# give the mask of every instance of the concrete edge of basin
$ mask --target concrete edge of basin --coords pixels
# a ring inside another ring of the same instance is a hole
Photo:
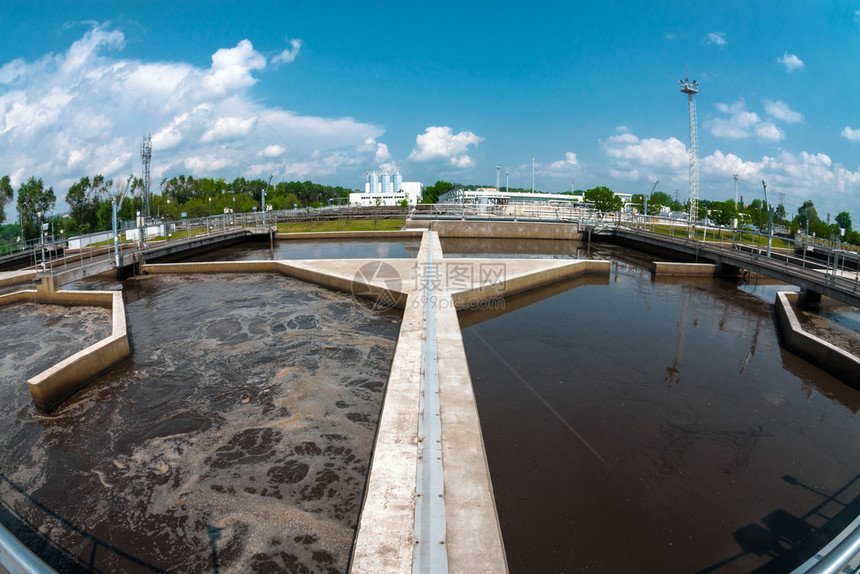
[[[36,407],[45,412],[51,412],[70,396],[87,385],[91,380],[131,354],[128,338],[124,304],[121,291],[67,291],[27,290],[0,296],[0,306],[23,302],[72,306],[103,306],[111,309],[111,335],[66,358],[28,380],[28,387]]]
[[[0,273],[0,287],[5,287],[29,282],[37,277],[37,270],[30,270],[28,271],[21,271]]]
[[[539,273],[530,273],[520,276],[506,277],[503,282],[481,285],[475,288],[456,292],[452,294],[454,305],[459,310],[470,308],[483,301],[502,298],[521,293],[550,284],[586,274],[609,274],[611,269],[611,262],[602,260],[578,260],[561,264],[553,268],[544,270]]]
[[[204,274],[227,273],[277,273],[324,287],[349,294],[379,303],[384,300],[391,306],[400,309],[405,308],[407,296],[405,292],[363,281],[359,277],[339,275],[325,270],[312,268],[318,260],[297,261],[293,260],[272,260],[267,261],[194,262],[186,263],[146,264],[141,266],[141,273],[146,274]]]
[[[424,230],[420,229],[403,229],[405,230],[349,231],[317,232],[292,232],[288,233],[280,232],[273,237],[278,240],[296,240],[319,239],[386,239],[409,238],[420,238]]]
[[[666,262],[656,261],[652,263],[652,274],[657,275],[696,276],[714,276],[717,268],[716,264],[694,263]]]
[[[814,364],[854,387],[860,389],[860,358],[845,350],[822,339],[804,330],[792,307],[797,302],[799,295],[793,292],[777,292],[775,300],[775,306],[777,318],[783,333],[786,345],[789,350],[808,359]]]

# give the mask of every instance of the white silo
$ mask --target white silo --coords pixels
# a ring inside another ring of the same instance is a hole
[[[393,176],[393,190],[396,194],[403,190],[403,183],[402,176],[399,171],[396,171]]]
[[[370,194],[380,194],[380,187],[379,176],[374,172],[372,172],[369,177],[370,185]]]
[[[392,187],[391,176],[385,171],[381,176],[381,188],[382,194],[386,195],[390,195],[392,192]]]

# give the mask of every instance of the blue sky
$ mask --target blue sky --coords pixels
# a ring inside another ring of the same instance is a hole
[[[16,186],[32,174],[43,179],[62,198],[72,181],[98,173],[122,179],[141,170],[138,150],[143,133],[153,134],[153,181],[176,175],[299,179],[362,188],[366,170],[399,169],[406,180],[495,184],[497,163],[510,172],[510,186],[530,187],[532,154],[536,157],[536,188],[549,191],[605,185],[619,192],[645,193],[657,179],[661,190],[687,197],[688,105],[677,84],[686,74],[699,81],[698,116],[701,198],[722,200],[734,196],[733,173],[740,173],[739,189],[746,202],[762,197],[761,178],[792,214],[804,199],[813,199],[821,216],[849,210],[856,225],[860,217],[860,73],[860,2],[542,2],[268,2],[7,2],[0,5],[0,174],[10,173]]]

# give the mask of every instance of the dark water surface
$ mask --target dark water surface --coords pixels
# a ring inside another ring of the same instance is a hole
[[[647,256],[621,248],[601,246],[598,254],[614,259],[608,285],[581,285],[522,307],[514,297],[505,301],[511,312],[493,317],[477,313],[461,314],[465,344],[479,409],[502,530],[511,572],[787,572],[860,513],[860,419],[860,393],[781,348],[770,304],[724,280],[692,278],[651,281]],[[835,503],[825,498],[847,485]],[[811,536],[836,516],[818,540]]]
[[[37,414],[22,379],[30,369],[20,350],[3,356],[0,413],[0,521],[61,571],[145,572],[163,570],[181,572],[245,572],[252,571],[343,572],[348,559],[384,387],[399,326],[399,313],[378,313],[349,297],[276,275],[154,276],[125,281],[126,310],[134,355],[79,393],[50,417]],[[79,337],[79,326],[46,323],[43,310],[4,310],[2,340],[30,345],[34,356],[46,356],[54,343],[43,339],[48,327],[69,339]],[[10,333],[6,318],[25,326],[26,333]]]
[[[375,239],[371,240],[287,240],[275,241],[273,249],[268,241],[260,242],[247,242],[183,260],[184,261],[214,261],[308,259],[354,259],[377,258],[416,258],[420,245],[420,237],[406,240]]]

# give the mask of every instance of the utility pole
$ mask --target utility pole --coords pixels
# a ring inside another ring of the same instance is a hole
[[[533,154],[532,156],[532,183],[531,190],[533,194],[535,191],[535,158]]]
[[[738,199],[739,201],[738,192],[738,184],[739,174],[735,173],[733,176],[735,187],[735,200],[734,198],[736,210],[737,209]]]
[[[767,257],[771,257],[772,242],[773,230],[773,211],[767,199],[767,188],[765,180],[762,180],[763,189],[764,191],[765,203],[767,208],[768,216],[768,229],[767,252]]]

